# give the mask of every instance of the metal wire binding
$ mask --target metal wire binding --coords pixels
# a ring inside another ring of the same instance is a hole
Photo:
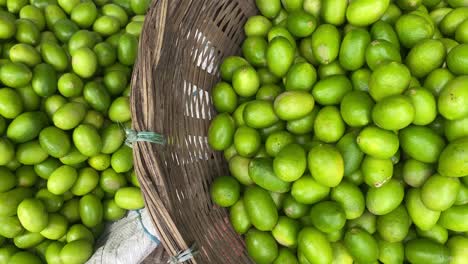
[[[198,251],[195,244],[193,244],[190,248],[183,251],[179,251],[177,255],[175,256],[171,256],[168,261],[167,263],[170,264],[175,264],[182,263],[191,259],[196,255],[198,254]]]
[[[123,129],[124,129],[126,137],[125,142],[126,145],[132,148],[133,147],[133,143],[138,142],[147,142],[159,144],[163,145],[166,144],[166,140],[165,140],[164,136],[158,133],[150,131],[142,131],[138,132],[132,129],[126,128],[121,124],[120,124]]]

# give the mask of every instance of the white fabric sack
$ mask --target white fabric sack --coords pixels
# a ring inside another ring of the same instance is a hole
[[[88,260],[87,264],[137,264],[142,262],[148,256],[149,256],[160,243],[146,208],[138,211],[131,211],[122,219],[108,225],[96,244],[96,251],[92,257]]]

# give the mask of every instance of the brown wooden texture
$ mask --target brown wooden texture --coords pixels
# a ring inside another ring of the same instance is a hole
[[[221,153],[214,152],[207,144],[207,131],[210,120],[215,113],[211,105],[210,90],[219,79],[218,67],[223,59],[227,56],[240,53],[240,43],[244,39],[243,26],[248,17],[257,13],[254,0],[154,0],[147,16],[140,41],[138,60],[133,73],[131,98],[133,127],[136,131],[153,131],[163,134],[168,142],[165,146],[148,143],[135,143],[134,148],[135,167],[141,183],[146,203],[165,248],[170,255],[175,255],[180,250],[185,250],[195,243],[200,252],[191,263],[214,264],[251,263],[245,251],[241,237],[234,232],[229,223],[227,211],[214,205],[209,198],[209,185],[214,177],[228,173],[227,168]]]

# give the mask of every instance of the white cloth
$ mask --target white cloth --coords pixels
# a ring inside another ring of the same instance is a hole
[[[122,219],[108,225],[98,241],[96,245],[96,251],[92,257],[88,260],[87,264],[137,264],[143,261],[146,257],[150,255],[159,244],[159,238],[147,212],[146,208],[139,211],[131,211]]]

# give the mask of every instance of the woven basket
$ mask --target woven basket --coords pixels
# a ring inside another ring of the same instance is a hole
[[[132,112],[133,128],[137,131],[154,131],[164,135],[167,144],[161,145],[144,142],[135,144],[134,149],[135,168],[140,180],[146,203],[165,249],[171,256],[196,244],[199,252],[189,263],[217,264],[240,263],[252,263],[247,254],[241,237],[235,233],[230,224],[226,210],[212,204],[209,194],[209,186],[214,177],[228,173],[222,154],[212,151],[207,142],[207,132],[210,120],[216,113],[211,105],[210,90],[219,79],[218,66],[226,56],[240,53],[240,44],[244,38],[243,26],[249,16],[254,15],[257,11],[253,0],[154,0],[147,16],[140,42],[138,61],[133,72]]]

